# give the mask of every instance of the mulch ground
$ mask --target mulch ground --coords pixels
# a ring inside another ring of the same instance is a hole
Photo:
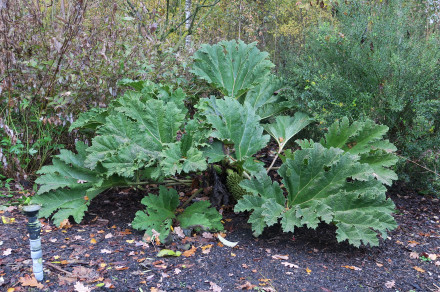
[[[31,264],[25,218],[18,209],[1,210],[0,235],[0,291],[9,291],[100,291],[238,291],[242,290],[277,291],[440,291],[440,208],[438,199],[419,195],[397,184],[388,194],[396,204],[397,210],[395,217],[399,224],[399,228],[390,233],[390,239],[381,240],[381,246],[356,248],[344,243],[337,243],[334,227],[322,224],[317,230],[298,228],[294,234],[283,234],[279,226],[269,228],[260,238],[253,238],[246,214],[235,214],[226,210],[224,216],[226,238],[231,241],[239,241],[238,245],[233,248],[221,245],[216,238],[210,238],[207,234],[186,238],[167,247],[183,251],[190,248],[186,254],[178,257],[157,257],[157,253],[165,247],[143,243],[143,233],[131,229],[130,224],[136,211],[143,208],[140,202],[144,194],[129,192],[110,192],[103,194],[93,202],[83,222],[60,229],[42,219],[42,241],[45,279],[39,289],[32,280]]]

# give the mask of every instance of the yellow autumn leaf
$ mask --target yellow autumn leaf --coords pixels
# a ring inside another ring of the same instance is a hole
[[[96,244],[97,242],[95,238],[93,238],[89,241],[93,244]]]
[[[61,221],[61,224],[60,222],[59,228],[62,228],[60,229],[64,228],[66,229],[71,227],[71,225],[69,221],[69,219],[63,219],[65,220]]]
[[[2,216],[2,220],[3,224],[13,224],[15,222],[15,218],[10,218]]]
[[[346,266],[341,266],[348,269],[359,271],[362,270],[362,269],[355,266],[351,266],[345,265]]]
[[[309,273],[310,275],[311,271],[307,266],[306,271],[308,275]]]
[[[134,243],[134,240],[126,240],[126,242],[132,244],[130,243]]]
[[[417,271],[421,273],[424,273],[425,271],[425,270],[419,267],[415,266],[413,268]]]
[[[201,249],[204,250],[212,248],[213,244],[207,244],[209,245],[201,246]]]
[[[181,254],[185,257],[188,257],[193,256],[195,252],[197,249],[197,247],[193,246],[192,247],[192,248],[188,250],[187,250]]]

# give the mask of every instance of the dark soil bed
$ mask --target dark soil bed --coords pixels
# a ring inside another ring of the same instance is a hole
[[[88,291],[87,287],[99,291],[237,291],[243,290],[272,291],[440,291],[440,216],[439,199],[424,197],[397,185],[388,193],[396,205],[398,211],[395,217],[400,227],[391,233],[389,239],[382,241],[380,246],[355,248],[345,243],[337,243],[333,226],[323,225],[316,230],[300,228],[293,234],[283,234],[277,226],[269,229],[259,238],[253,238],[246,214],[234,214],[226,209],[224,217],[227,240],[240,242],[233,248],[223,246],[214,238],[206,238],[201,235],[170,245],[169,249],[182,250],[191,246],[197,248],[192,256],[187,256],[160,258],[156,256],[162,246],[142,243],[143,234],[131,229],[130,224],[136,211],[142,208],[140,201],[144,195],[127,192],[108,192],[93,202],[83,222],[60,229],[43,220],[42,240],[45,278],[42,291]],[[26,275],[32,276],[30,256],[26,227],[26,219],[16,208],[0,212],[4,218],[0,224],[0,291],[38,291],[39,288],[23,285]]]

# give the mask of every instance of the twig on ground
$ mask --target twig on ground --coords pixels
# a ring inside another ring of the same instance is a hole
[[[181,207],[183,208],[184,207],[191,202],[191,200],[195,198],[203,189],[204,188],[201,188],[199,189],[192,194],[182,205]]]
[[[57,266],[51,263],[45,263],[43,264],[54,269],[60,272],[62,272],[68,275],[74,275],[71,272],[64,270]]]

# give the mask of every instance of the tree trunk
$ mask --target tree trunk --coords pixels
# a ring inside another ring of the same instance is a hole
[[[189,50],[191,47],[192,38],[191,37],[192,32],[190,31],[191,23],[191,18],[190,20],[191,12],[192,0],[185,0],[185,14],[186,22],[185,24],[187,32],[187,36],[185,38],[185,47]]]

